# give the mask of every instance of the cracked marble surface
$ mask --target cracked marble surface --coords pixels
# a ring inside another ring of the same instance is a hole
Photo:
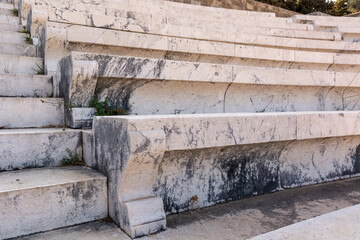
[[[118,214],[127,202],[136,202],[144,198],[156,196],[162,198],[165,208],[156,210],[171,213],[208,206],[218,203],[264,193],[276,191],[284,187],[292,187],[329,181],[359,175],[358,159],[359,138],[353,136],[358,135],[360,130],[356,125],[360,118],[359,112],[298,112],[300,113],[224,114],[166,115],[154,116],[96,117],[93,130],[95,153],[94,164],[97,169],[109,177],[110,214],[114,220],[120,223],[130,221],[131,215]],[[314,124],[321,126],[317,131],[312,131]],[[315,153],[317,158],[310,158]]]

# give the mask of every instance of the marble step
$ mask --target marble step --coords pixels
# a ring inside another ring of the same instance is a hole
[[[36,55],[36,47],[33,45],[22,43],[23,44],[9,43],[0,43],[0,54],[13,55],[18,56],[22,56],[35,57]]]
[[[79,158],[82,158],[82,145],[81,141],[82,135],[81,131],[69,129],[55,128],[45,128],[35,129],[0,129],[0,171],[7,171],[19,169],[39,167],[50,167],[59,166],[62,164],[62,160],[69,157],[68,151],[74,154],[78,154]]]
[[[0,2],[0,15],[16,16],[14,11],[14,7],[13,4],[4,3]]]
[[[360,239],[360,224],[359,220],[360,216],[360,205],[356,205],[351,207],[350,207],[336,211],[314,218],[288,226],[253,238],[250,240],[308,240],[315,239],[319,240],[342,239]]]
[[[51,76],[38,75],[16,74],[0,74],[0,97],[42,97],[46,98],[47,97],[51,97],[53,93],[53,82]]]
[[[275,61],[303,63],[322,64],[351,65],[360,65],[360,57],[356,54],[331,53],[325,52],[313,52],[290,49],[280,49],[268,47],[251,46],[247,45],[190,39],[185,39],[177,37],[171,37],[138,33],[118,31],[80,26],[70,26],[66,24],[58,24],[59,29],[64,29],[63,34],[68,33],[64,38],[71,42],[76,43],[106,45],[116,47],[129,47],[136,48],[179,52],[193,54],[201,54],[222,56],[249,59]],[[51,44],[48,43],[48,50],[50,48]],[[48,23],[48,26],[52,26],[53,24]],[[50,34],[48,34],[48,39],[50,38]]]
[[[0,31],[13,31],[17,32],[23,27],[18,26],[20,25],[16,23],[15,24],[1,23],[0,21]]]
[[[22,44],[29,43],[26,41],[26,37],[30,37],[29,34],[19,32],[9,31],[0,31],[0,46],[4,43],[11,43]]]
[[[0,23],[11,24],[19,24],[19,18],[16,16],[0,15]]]
[[[359,204],[359,178],[352,178],[354,179],[345,180],[293,189],[270,194],[263,195],[231,202],[226,204],[221,204],[195,211],[190,214],[188,212],[167,216],[167,221],[170,227],[165,231],[141,239],[147,240],[172,239],[206,240],[211,239],[230,239],[245,240],[289,225],[297,222],[309,219],[341,209]],[[97,222],[93,222],[75,226],[18,238],[15,240],[96,240],[100,239],[113,240],[130,240],[117,226],[111,223]]]
[[[103,219],[107,216],[107,190],[106,177],[99,173],[84,167],[65,167],[63,168],[51,168],[35,169],[7,172],[0,173],[0,220],[1,224],[0,239],[4,239],[46,231],[91,221]]]
[[[68,239],[77,240],[97,240],[101,239],[106,240],[131,240],[131,238],[125,234],[122,230],[112,223],[100,222],[93,222],[89,223],[83,224],[77,226],[69,227],[52,231],[32,235],[14,239],[15,240],[70,240]],[[156,239],[156,235],[152,236]]]
[[[333,25],[344,25],[355,26],[360,24],[360,19],[355,17],[353,18],[336,17],[332,16],[322,16],[304,15],[296,15],[292,17],[293,22],[298,23],[302,23],[311,22],[315,21],[321,24],[326,24],[330,26]]]
[[[4,128],[8,129],[13,128],[23,128],[42,127],[46,127],[63,126],[64,106],[63,99],[57,98],[22,98],[4,97],[0,97],[0,128]]]
[[[5,3],[12,4],[13,2],[13,0],[0,0],[0,3]]]
[[[16,56],[10,55],[0,54],[0,74],[6,73],[23,74],[42,74],[43,72],[43,58],[32,57],[24,56]]]
[[[323,33],[333,37],[330,39],[325,39],[322,41],[310,39],[289,39],[288,37],[272,36],[265,34],[260,31],[252,33],[244,33],[244,30],[234,32],[227,29],[201,28],[196,26],[189,27],[183,26],[177,26],[165,21],[159,21],[160,23],[148,21],[147,18],[141,15],[131,22],[126,18],[114,17],[109,17],[102,15],[87,14],[67,11],[60,15],[52,11],[48,10],[48,20],[55,22],[70,23],[95,27],[104,27],[105,23],[113,30],[119,30],[141,32],[159,35],[170,36],[192,39],[214,41],[226,42],[251,45],[266,46],[295,49],[303,49],[315,51],[322,50],[339,52],[345,49],[347,51],[360,51],[360,47],[356,44],[347,42],[339,42],[342,36],[338,33]],[[31,28],[32,35],[38,35],[42,30],[46,23],[46,19],[37,17],[42,16],[40,8],[33,8],[33,14]],[[308,35],[313,35],[313,39],[320,36],[314,36],[311,32],[307,32]],[[90,18],[94,20],[91,22],[86,20]]]

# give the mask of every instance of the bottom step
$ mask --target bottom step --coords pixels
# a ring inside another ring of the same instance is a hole
[[[4,172],[0,173],[0,239],[5,239],[59,228],[101,219],[107,217],[107,194],[106,177],[99,173],[84,167],[64,167],[62,168],[49,168]]]
[[[199,210],[167,216],[167,223],[168,227],[166,231],[141,238],[143,240],[177,239],[196,240],[225,239],[244,240],[282,228],[292,224],[304,221],[316,217],[350,207],[355,214],[355,208],[351,208],[353,206],[360,203],[360,178],[354,178],[345,180],[293,189],[273,193],[213,206]],[[114,225],[110,223],[94,222],[19,238],[16,240],[127,240],[131,239]],[[344,235],[346,238],[340,237],[335,239],[354,239],[352,236]],[[345,224],[353,224],[350,222],[341,220]]]
[[[48,232],[25,237],[22,237],[16,240],[132,240],[113,223],[101,222],[93,222],[89,223],[80,225],[61,229]]]
[[[356,240],[360,239],[360,204],[355,206],[340,210],[327,214],[295,224],[277,230],[251,239],[252,240],[305,240],[309,239],[324,240],[337,239]]]

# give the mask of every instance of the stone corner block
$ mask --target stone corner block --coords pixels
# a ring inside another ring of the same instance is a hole
[[[65,112],[65,117],[66,125],[71,128],[78,129],[88,129],[92,127],[92,120],[95,115],[96,111],[96,109],[92,108],[67,108]]]
[[[64,58],[60,62],[60,75],[61,73],[59,88],[61,98],[64,97],[65,103],[69,106],[80,106],[85,107],[89,105],[93,96],[94,96],[96,86],[99,73],[98,61],[77,60],[72,56],[74,55],[70,54]]]
[[[158,232],[166,229],[166,217],[163,205],[162,199],[158,197],[150,198],[132,201],[121,204],[120,209],[120,224],[123,230],[132,238],[140,237],[146,235]]]

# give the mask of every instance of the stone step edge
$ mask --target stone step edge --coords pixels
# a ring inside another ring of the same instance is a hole
[[[31,189],[39,189],[56,186],[60,186],[69,184],[73,183],[90,181],[95,180],[105,179],[106,177],[102,175],[102,177],[99,172],[99,175],[95,177],[94,176],[85,178],[85,179],[78,180],[70,179],[72,180],[63,181],[60,183],[53,183],[45,185],[46,184],[40,185],[42,184],[34,184],[34,186],[29,186],[21,188],[19,188],[11,190],[5,190],[1,191],[0,189],[0,194],[3,193],[8,193],[20,191],[25,191]],[[86,169],[90,171],[96,171],[86,166],[59,166],[57,167],[51,167],[33,168],[17,170],[8,171],[0,172],[0,177],[5,174],[10,175],[14,174],[18,174],[25,171],[38,171],[55,170],[60,169],[62,170],[71,168],[76,169],[74,168],[82,169]]]
[[[360,205],[356,205],[351,207],[350,207],[339,210],[297,223],[284,227],[279,229],[250,239],[251,240],[266,240],[270,239],[272,240],[295,239],[303,239],[304,236],[311,237],[305,239],[351,239],[351,237],[360,237],[360,231],[355,229],[360,229],[360,224],[358,220],[360,216]],[[339,231],[342,227],[346,230]],[[341,222],[341,227],[337,224]],[[356,236],[351,235],[356,233]],[[354,232],[350,233],[352,229]],[[346,233],[346,236],[342,235]]]

